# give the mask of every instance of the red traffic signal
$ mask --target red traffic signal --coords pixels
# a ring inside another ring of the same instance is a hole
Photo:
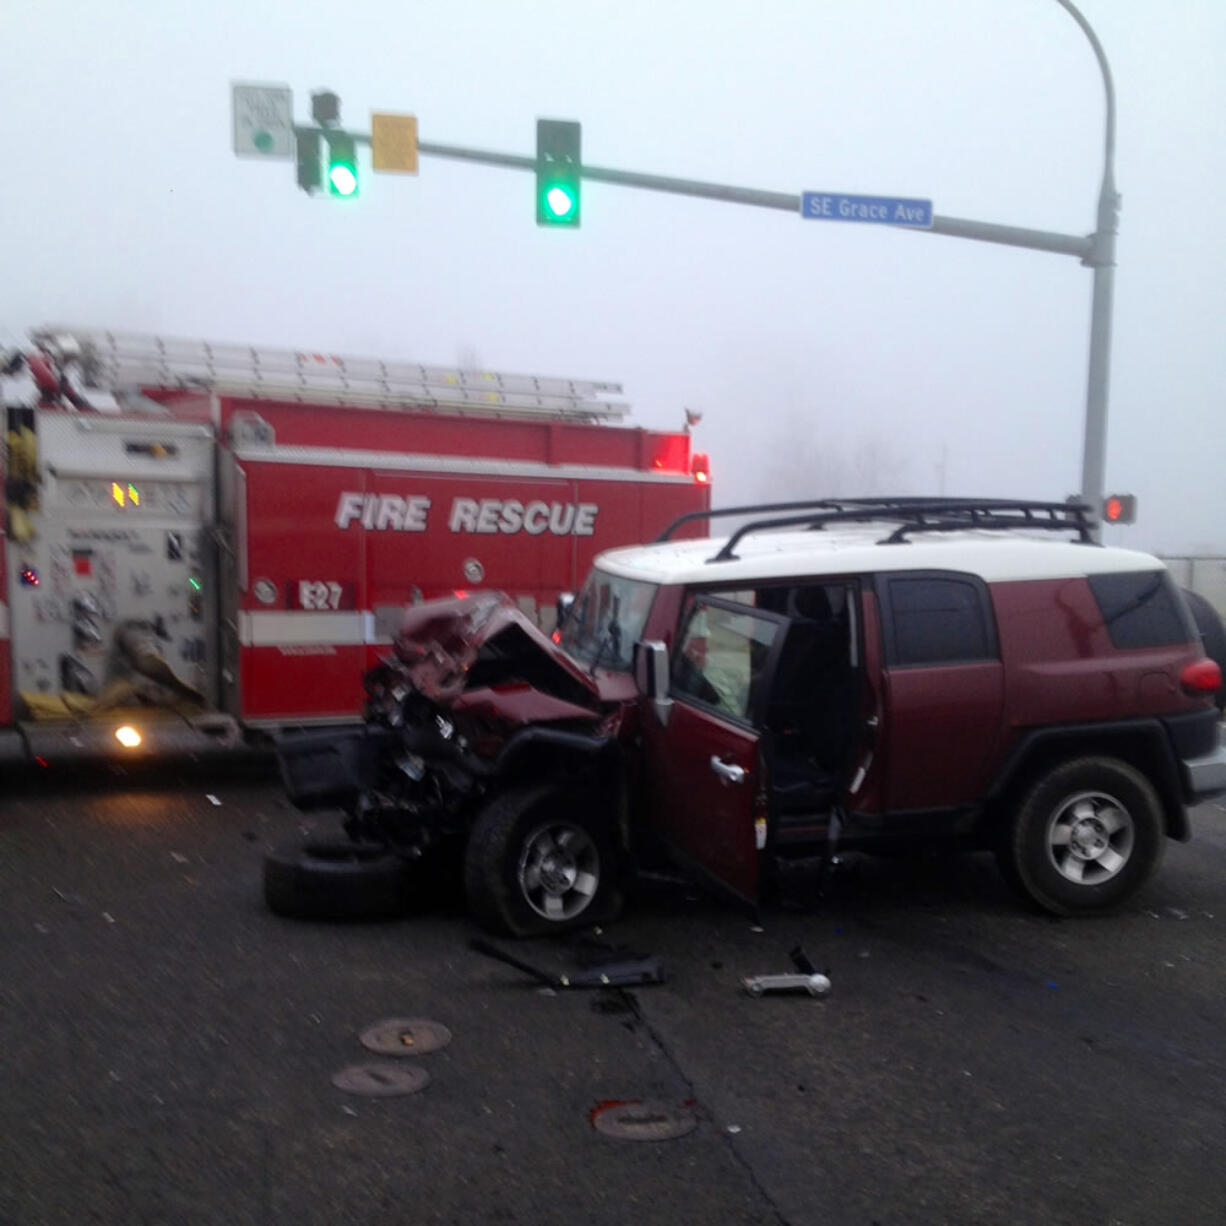
[[[1114,494],[1106,497],[1103,502],[1102,511],[1102,519],[1104,523],[1115,524],[1130,524],[1136,521],[1136,496],[1129,494]]]

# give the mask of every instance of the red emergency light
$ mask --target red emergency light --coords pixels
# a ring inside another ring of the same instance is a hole
[[[697,452],[693,454],[691,465],[691,473],[698,484],[707,484],[710,480],[710,463],[709,454],[704,452]]]

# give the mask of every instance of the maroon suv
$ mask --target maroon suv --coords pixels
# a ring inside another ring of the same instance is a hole
[[[300,736],[281,745],[283,777],[299,805],[342,804],[348,837],[272,855],[265,866],[266,899],[275,910],[293,914],[373,913],[403,906],[412,861],[461,862],[469,909],[488,927],[525,936],[598,921],[615,910],[627,867],[659,856],[753,905],[788,860],[938,840],[994,849],[1007,876],[1038,906],[1061,915],[1102,911],[1127,899],[1158,866],[1166,838],[1189,839],[1188,804],[1226,788],[1226,759],[1212,696],[1222,684],[1180,593],[1157,558],[1094,544],[1085,508],[1033,501],[896,499],[803,503],[708,514],[753,515],[728,538],[671,540],[602,554],[553,642],[499,593],[432,602],[407,609],[394,655],[368,676],[367,726],[349,736]]]

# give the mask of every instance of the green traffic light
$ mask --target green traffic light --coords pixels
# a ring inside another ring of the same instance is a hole
[[[564,187],[555,185],[546,190],[544,198],[547,211],[553,217],[560,220],[567,218],[573,213],[576,207],[576,201],[574,195]]]
[[[353,167],[343,163],[336,163],[329,167],[328,178],[329,186],[332,194],[347,198],[357,194],[358,184],[357,176]]]
[[[324,133],[328,146],[327,169],[326,177],[329,194],[339,198],[355,198],[358,194],[359,184],[357,152],[353,136],[346,132],[329,130]]]
[[[581,157],[581,127],[579,122],[539,119],[537,124],[536,189],[536,221],[540,226],[576,228],[580,225],[582,164]]]

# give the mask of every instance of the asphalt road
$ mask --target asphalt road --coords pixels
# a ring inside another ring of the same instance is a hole
[[[1058,922],[1024,911],[984,857],[857,864],[814,911],[769,913],[760,931],[745,916],[675,888],[651,888],[603,938],[663,956],[670,981],[629,993],[543,992],[522,975],[467,950],[468,923],[455,907],[378,925],[302,924],[271,916],[259,898],[262,850],[295,835],[304,821],[258,773],[67,782],[44,775],[6,791],[0,809],[0,1224],[216,1224],[591,1223],[928,1223],[1211,1224],[1226,1219],[1226,808],[1210,803],[1194,812],[1195,841],[1171,847],[1157,880],[1120,916]],[[410,1097],[375,1099],[341,1093],[330,1081],[337,1069],[372,1058],[356,1037],[375,1020],[431,1018],[454,1032],[450,1046],[407,1060],[430,1071],[430,1085]],[[699,1124],[687,1137],[653,1143],[608,1138],[591,1124],[600,1105],[630,1099],[694,1112]],[[799,940],[834,982],[828,999],[746,997],[739,976],[788,968],[787,950]],[[574,966],[573,945],[535,942],[521,949],[557,971]]]

